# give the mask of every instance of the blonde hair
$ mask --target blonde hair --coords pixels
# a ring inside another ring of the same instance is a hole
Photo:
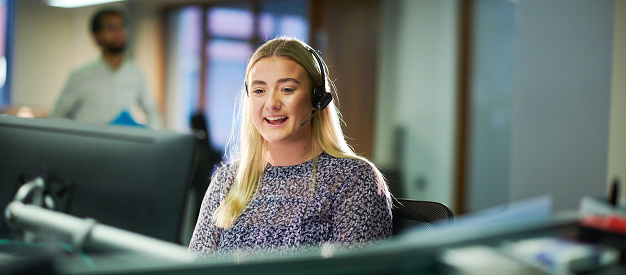
[[[244,88],[240,89],[238,100],[236,115],[228,146],[231,159],[236,160],[236,175],[232,187],[213,215],[213,220],[218,227],[225,228],[230,228],[241,214],[255,194],[267,165],[267,146],[264,139],[253,124],[247,95],[247,86],[244,82]],[[384,194],[391,203],[391,196],[384,177],[372,162],[355,154],[353,150],[346,142],[340,124],[340,113],[332,100],[331,103],[311,120],[314,137],[310,148],[314,148],[313,152],[320,148],[331,156],[339,158],[352,158],[361,160],[369,164],[376,173],[379,194]],[[252,67],[261,59],[276,56],[284,57],[293,60],[302,66],[308,74],[313,85],[325,83],[327,91],[333,92],[335,100],[337,99],[335,88],[327,76],[324,82],[321,78],[321,70],[327,71],[325,64],[319,64],[310,51],[308,45],[294,38],[279,37],[268,41],[256,50],[250,59],[246,69],[245,82]],[[236,131],[240,131],[237,137]]]

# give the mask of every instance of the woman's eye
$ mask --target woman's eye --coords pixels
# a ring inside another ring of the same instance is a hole
[[[254,89],[253,92],[255,94],[259,94],[265,92],[261,89]]]
[[[286,93],[290,93],[296,90],[292,88],[283,88],[282,91]]]

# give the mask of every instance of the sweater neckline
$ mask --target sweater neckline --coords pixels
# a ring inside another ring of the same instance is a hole
[[[287,166],[275,166],[269,163],[267,165],[266,169],[271,169],[269,168],[278,169],[284,169],[297,168],[302,166],[304,167],[312,165],[312,164],[315,159],[319,159],[318,160],[328,154],[324,151],[323,150],[320,154],[310,159],[305,162],[298,164]]]

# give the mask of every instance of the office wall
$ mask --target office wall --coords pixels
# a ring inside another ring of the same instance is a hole
[[[609,136],[609,149],[607,182],[610,183],[616,176],[620,179],[622,184],[621,193],[622,203],[626,203],[626,118],[626,19],[626,0],[615,0],[614,23],[613,65],[611,95],[610,131]]]
[[[443,202],[453,207],[452,192],[455,147],[454,141],[457,46],[457,19],[458,1],[450,0],[443,1],[383,0],[382,6],[378,85],[374,160],[379,166],[399,168],[404,183],[402,195],[407,198],[431,200]]]
[[[507,203],[509,199],[509,184],[511,137],[511,113],[513,89],[515,49],[514,45],[516,32],[515,27],[515,18],[516,4],[511,1],[501,0],[475,0],[472,15],[473,20],[472,29],[470,67],[470,79],[468,131],[468,148],[466,178],[465,210],[470,211]]]
[[[473,139],[482,134],[483,147],[472,144],[471,166],[482,168],[483,175],[469,174],[468,210],[473,210],[544,194],[553,195],[556,210],[577,208],[580,196],[604,194],[607,170],[611,71],[613,42],[613,1],[560,0],[556,1],[478,1],[501,6],[498,11],[489,11],[490,7],[482,5],[477,12],[490,16],[492,20],[500,20],[500,33],[494,33],[495,26],[482,22],[486,32],[476,34],[477,46],[488,48],[474,49],[475,58],[484,55],[484,63],[475,63],[472,90],[481,89],[471,103],[476,115],[482,115],[482,121],[475,121]],[[383,1],[382,31],[377,109],[377,122],[374,161],[382,166],[401,167],[407,197],[450,202],[454,129],[452,123],[455,77],[453,72],[454,62],[456,39],[450,38],[445,45],[439,44],[444,37],[456,35],[455,20],[445,20],[456,15],[456,1]],[[624,125],[623,115],[614,109],[612,124]],[[613,126],[614,143],[623,143],[623,135]],[[485,74],[489,69],[498,82],[491,83]],[[611,152],[625,152],[619,145],[611,145]],[[614,107],[621,95],[614,87]],[[612,167],[624,167],[616,156]],[[614,81],[624,75],[614,71]],[[500,98],[485,98],[501,92]],[[486,130],[494,131],[491,136],[484,135]],[[494,61],[488,62],[490,52]]]
[[[35,0],[16,1],[15,31],[13,88],[12,95],[14,106],[26,106],[47,112],[51,107],[71,68],[81,62],[84,56],[96,56],[96,51],[90,52],[88,47],[78,47],[79,44],[91,45],[87,32],[87,28],[83,23],[80,30],[77,26],[83,16],[75,10],[46,7],[41,1]],[[83,36],[76,35],[82,31]]]
[[[560,0],[548,1],[527,0],[517,2],[517,7],[513,103],[512,116],[510,174],[510,200],[517,200],[543,194],[553,195],[555,210],[574,209],[578,206],[578,199],[584,195],[603,195],[605,190],[608,140],[613,30],[613,15],[614,1]]]
[[[165,50],[163,34],[161,29],[160,6],[158,3],[152,3],[148,1],[134,2],[127,4],[128,12],[134,17],[131,19],[133,24],[131,38],[133,39],[129,54],[143,71],[149,86],[159,106],[162,116],[166,116],[164,105],[165,100],[163,91],[165,82],[162,73],[162,67],[164,64],[164,58]],[[161,120],[167,122],[166,118]]]
[[[16,11],[15,52],[12,96],[13,100],[12,105],[16,107],[26,106],[47,114],[51,109],[62,88],[69,73],[74,68],[99,57],[99,52],[90,35],[88,26],[91,15],[101,6],[92,6],[70,9],[50,7],[43,4],[42,0],[21,0],[16,2]],[[137,15],[131,20],[135,23],[131,27],[130,42],[128,54],[133,57],[145,74],[154,93],[158,94],[161,84],[158,79],[158,47],[159,40],[158,35],[157,12],[147,4],[142,4],[141,8],[130,7],[129,11]],[[124,4],[117,3],[107,5],[126,8]]]

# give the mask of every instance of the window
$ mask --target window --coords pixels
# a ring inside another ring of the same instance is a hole
[[[276,0],[272,1],[246,1],[205,6],[187,6],[170,12],[166,18],[168,26],[168,58],[174,69],[168,69],[168,84],[168,97],[168,124],[172,129],[187,130],[189,118],[196,111],[202,111],[206,115],[211,143],[214,149],[223,150],[231,130],[236,95],[242,87],[247,62],[254,49],[266,40],[283,35],[300,39],[306,42],[309,36],[308,11],[308,0]]]
[[[11,48],[13,32],[13,0],[0,0],[0,110],[4,109],[4,107],[10,105],[10,70]]]

